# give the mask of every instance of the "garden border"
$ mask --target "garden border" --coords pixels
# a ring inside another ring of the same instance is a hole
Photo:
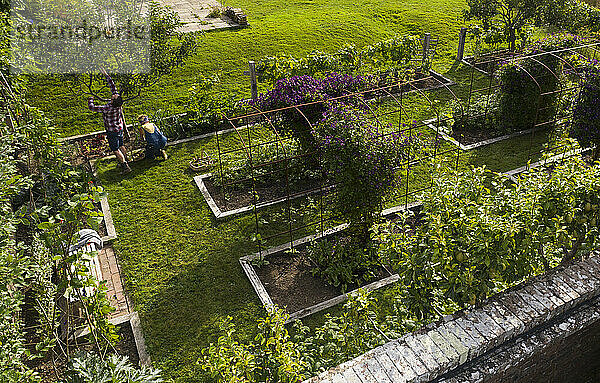
[[[492,138],[482,141],[471,144],[465,145],[461,143],[443,131],[442,132],[442,127],[437,128],[433,123],[438,120],[436,118],[422,121],[425,125],[436,133],[440,135],[444,140],[454,145],[464,151],[468,151],[492,144],[498,142],[525,135],[531,133],[535,131],[544,131],[548,129],[548,127],[541,127],[533,128],[516,132],[501,136]]]
[[[578,154],[583,154],[593,149],[591,148],[580,148],[578,149],[574,149],[561,154],[554,155],[546,159],[542,159],[531,164],[528,164],[511,170],[506,172],[502,173],[510,178],[513,182],[517,182],[516,176],[523,173],[527,172],[529,170],[542,166],[546,164],[555,162],[559,160],[568,158]]]
[[[103,214],[103,222],[105,226],[107,234],[101,239],[105,243],[110,243],[118,237],[114,224],[107,196],[105,196],[100,200],[102,214]]]
[[[264,285],[258,276],[252,264],[253,260],[278,253],[309,242],[315,239],[323,238],[342,231],[348,227],[348,224],[342,224],[326,230],[321,233],[311,235],[273,247],[261,252],[257,252],[240,258],[239,260],[240,264],[263,306],[267,310],[273,308],[274,304]],[[334,306],[347,300],[349,295],[353,294],[359,289],[367,291],[373,291],[392,284],[399,280],[399,274],[392,274],[389,276],[368,284],[359,288],[303,309],[290,314],[286,324],[308,316]],[[381,214],[384,217],[409,209],[422,205],[422,202],[414,202],[400,206],[396,206],[383,210]]]
[[[136,347],[136,351],[138,355],[140,366],[151,366],[151,359],[146,349],[145,340],[142,332],[142,328],[138,312],[134,310],[133,312],[114,318],[108,319],[109,324],[116,326],[129,322],[130,324]],[[81,331],[74,334],[74,338],[80,338],[89,334],[90,333],[89,328],[85,328]]]
[[[193,177],[194,182],[202,194],[211,211],[216,219],[222,219],[247,212],[252,211],[256,208],[257,210],[276,205],[284,202],[288,200],[292,201],[293,200],[310,195],[316,194],[322,191],[326,191],[332,188],[333,186],[324,187],[324,188],[297,193],[291,196],[286,196],[270,201],[260,203],[255,205],[253,204],[247,205],[233,210],[223,211],[218,207],[214,199],[208,190],[204,182],[204,179],[214,176],[212,173],[206,173],[204,174]]]

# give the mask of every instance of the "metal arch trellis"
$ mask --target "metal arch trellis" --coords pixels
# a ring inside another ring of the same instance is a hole
[[[514,54],[508,59],[502,55],[488,55],[482,62],[491,67],[486,86],[475,88],[475,63],[472,67],[466,100],[460,98],[459,94],[438,78],[431,76],[415,80],[397,81],[387,85],[364,89],[337,97],[269,110],[260,110],[254,106],[252,112],[236,117],[223,119],[234,129],[242,147],[222,151],[219,139],[220,132],[216,132],[222,193],[226,193],[227,188],[250,181],[256,234],[261,239],[257,243],[259,254],[263,251],[263,245],[284,238],[292,247],[297,233],[316,228],[323,234],[328,225],[335,223],[339,216],[327,213],[325,198],[333,195],[332,189],[334,185],[326,179],[322,158],[316,149],[306,153],[293,153],[287,146],[287,138],[281,135],[277,126],[282,122],[282,113],[293,113],[300,118],[302,128],[311,131],[317,121],[306,113],[310,108],[323,108],[326,102],[341,101],[356,99],[366,108],[365,117],[380,126],[384,126],[383,120],[388,117],[397,118],[397,127],[385,132],[382,128],[379,139],[386,139],[393,134],[403,135],[411,141],[418,131],[428,129],[428,124],[413,119],[415,111],[407,107],[408,93],[425,103],[427,113],[435,117],[438,126],[432,133],[434,143],[433,150],[427,153],[419,152],[419,148],[408,145],[399,170],[403,172],[403,184],[398,185],[397,197],[407,209],[411,198],[433,186],[433,172],[431,182],[421,187],[411,184],[411,177],[416,167],[428,161],[449,161],[456,170],[460,167],[461,148],[452,146],[446,149],[441,146],[441,125],[446,122],[426,89],[420,87],[419,82],[433,82],[437,85],[436,92],[442,92],[456,102],[462,114],[469,113],[471,99],[479,94],[487,94],[488,98],[484,118],[489,112],[489,96],[499,88],[495,74],[496,69],[502,61],[513,62],[538,88],[535,110],[527,152],[528,159],[541,154],[542,150],[534,152],[533,147],[535,132],[546,126],[568,125],[568,118],[561,118],[559,108],[545,121],[540,121],[540,97],[555,95],[562,98],[568,92],[577,89],[577,84],[568,87],[560,80],[567,75],[574,75],[577,83],[583,75],[567,60],[562,57],[563,53],[574,53],[587,59],[586,53],[593,52],[595,57],[600,41],[584,45],[527,55]],[[273,232],[265,233],[260,223],[261,217],[258,211],[258,201],[257,182],[260,178],[275,175],[282,188],[286,222]],[[223,177],[223,166],[221,156],[242,151],[248,159],[249,178],[224,182]],[[300,191],[290,189],[290,172],[307,160],[312,160],[320,177],[315,184],[308,184]],[[309,220],[306,211],[301,211],[302,221],[296,224],[292,212],[294,198],[307,196],[316,193],[319,199],[318,210]],[[545,92],[536,77],[522,64],[527,61],[534,63],[546,72],[545,76],[553,77],[557,82],[557,88]],[[278,155],[275,159],[266,160],[254,158],[253,151],[258,148],[275,143]],[[262,141],[252,138],[252,129],[257,124],[267,124],[276,138]],[[560,63],[558,70],[553,70],[541,60],[543,55],[556,58]],[[568,146],[564,142],[546,148],[556,152],[562,150],[564,159]],[[387,100],[386,111],[374,106],[383,99]],[[246,139],[242,138],[240,121],[246,129]],[[263,168],[269,171],[258,174],[256,170]],[[482,117],[466,115],[469,118]],[[413,120],[405,125],[405,120]],[[279,156],[279,147],[283,153]]]

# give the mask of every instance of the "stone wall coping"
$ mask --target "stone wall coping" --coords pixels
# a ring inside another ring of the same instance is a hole
[[[516,344],[521,345],[529,341],[527,335],[536,331],[557,331],[567,327],[573,330],[586,321],[575,321],[565,314],[573,312],[573,316],[600,301],[600,255],[595,254],[565,266],[560,266],[489,298],[478,307],[466,309],[445,317],[414,332],[402,336],[308,380],[304,383],[387,382],[428,382],[454,372],[484,354],[500,358],[496,351]],[[482,376],[484,372],[477,370],[464,372]],[[470,381],[457,379],[453,377],[443,382]],[[529,347],[530,352],[535,347]]]

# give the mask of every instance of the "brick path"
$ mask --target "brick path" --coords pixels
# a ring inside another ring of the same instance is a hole
[[[110,318],[115,318],[129,314],[133,311],[130,303],[123,289],[123,284],[119,270],[118,261],[111,244],[106,244],[104,248],[99,252],[98,257],[101,267],[103,280],[106,280],[108,289],[107,294],[109,300],[112,306],[117,310],[109,315]]]

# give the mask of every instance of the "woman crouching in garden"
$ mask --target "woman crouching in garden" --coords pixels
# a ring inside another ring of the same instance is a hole
[[[145,159],[151,160],[156,158],[160,154],[165,161],[168,157],[164,149],[167,142],[167,137],[160,131],[156,125],[150,122],[147,115],[141,115],[137,117],[140,124],[140,136],[144,136],[146,142],[145,153]]]

